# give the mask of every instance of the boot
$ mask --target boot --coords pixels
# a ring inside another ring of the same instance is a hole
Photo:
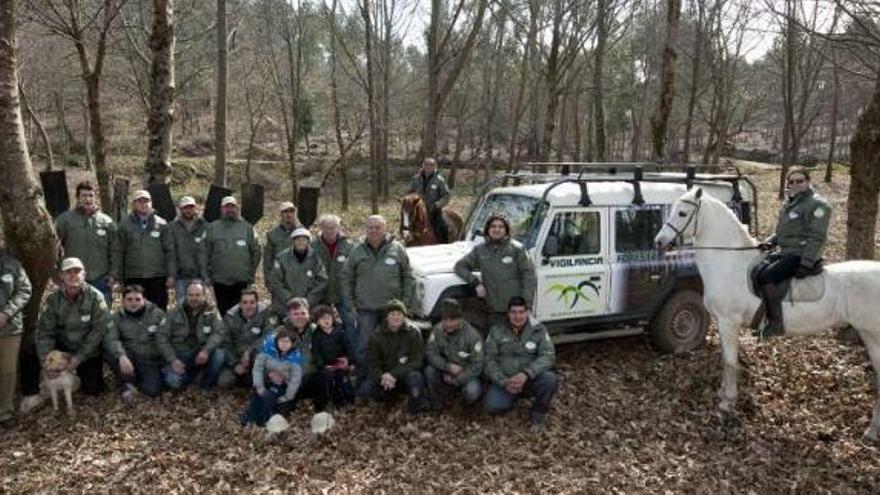
[[[762,287],[766,309],[766,324],[760,333],[760,338],[766,338],[784,335],[784,329],[782,313],[782,302],[783,296],[778,286],[773,284],[769,284]]]

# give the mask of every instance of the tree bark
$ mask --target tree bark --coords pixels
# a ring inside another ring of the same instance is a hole
[[[227,122],[227,103],[228,61],[226,0],[216,0],[216,51],[214,125],[215,164],[214,171],[214,183],[221,186],[226,186],[227,174],[226,170],[227,138],[226,126]],[[296,126],[295,120],[292,126]]]
[[[824,178],[825,183],[832,183],[833,165],[836,150],[837,130],[839,114],[840,86],[839,68],[836,55],[836,50],[832,46],[831,53],[831,62],[833,66],[832,70],[833,88],[832,104],[830,120],[830,127],[829,150]]]
[[[536,39],[539,6],[538,6],[536,0],[529,0],[529,26],[527,34],[526,42],[522,56],[519,70],[520,76],[517,89],[516,96],[512,110],[512,120],[508,146],[508,170],[513,171],[516,157],[519,137],[519,129],[524,111],[523,101],[528,77],[528,69],[530,58]]]
[[[0,161],[3,165],[0,169],[0,213],[3,221],[4,237],[8,245],[13,246],[17,257],[23,265],[32,283],[32,296],[25,310],[23,346],[33,346],[37,316],[45,288],[55,269],[58,242],[51,219],[45,207],[42,190],[35,176],[28,153],[21,116],[15,48],[15,28],[17,4],[16,0],[0,0]]]
[[[653,139],[653,148],[654,160],[665,158],[666,137],[669,118],[672,111],[673,101],[675,93],[674,82],[676,66],[679,25],[681,13],[681,0],[667,0],[667,15],[666,36],[663,49],[661,72],[660,94],[656,114],[651,120]]]
[[[29,104],[24,91],[20,84],[18,88],[20,98],[21,106],[28,115],[28,116],[37,128],[44,148],[46,151],[47,157],[46,170],[51,171],[54,166],[54,157],[51,142],[45,127],[40,121],[34,110]]]
[[[698,94],[698,87],[700,82],[703,60],[705,25],[705,0],[697,0],[696,4],[698,9],[697,20],[695,27],[695,43],[693,63],[691,68],[689,94],[687,108],[687,113],[683,146],[682,153],[682,161],[686,163],[690,162],[690,145],[694,115]]]
[[[850,188],[847,201],[847,230],[846,259],[875,259],[875,240],[878,209],[878,192],[880,192],[880,136],[880,76],[877,76],[872,97],[866,109],[859,118],[850,146],[851,165],[850,170]]]
[[[151,74],[150,107],[147,125],[148,137],[148,144],[145,168],[150,183],[166,184],[172,172],[171,164],[172,136],[174,113],[175,84],[174,59],[175,39],[173,17],[174,7],[173,0],[153,0],[153,22],[150,41],[152,55]]]
[[[597,161],[602,162],[607,161],[604,103],[603,69],[606,46],[607,42],[608,0],[597,0],[596,29],[597,36],[596,45],[594,50],[593,97],[593,114],[595,134],[594,150]]]
[[[329,19],[331,24],[330,35],[330,48],[329,52],[331,101],[336,142],[340,156],[340,180],[342,211],[348,211],[349,207],[349,189],[346,156],[347,149],[343,137],[338,95],[337,64],[337,29],[336,20],[337,0],[333,0]]]
[[[377,147],[378,134],[375,98],[373,41],[373,29],[370,10],[370,0],[362,0],[361,13],[365,28],[364,40],[365,44],[366,66],[366,90],[368,98],[368,107],[370,136],[369,159],[371,175],[371,188],[370,201],[372,214],[378,214],[380,190],[379,184],[380,178],[380,171],[378,166]]]

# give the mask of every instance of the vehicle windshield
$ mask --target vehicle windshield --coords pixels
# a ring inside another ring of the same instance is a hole
[[[482,236],[485,223],[489,216],[494,213],[501,214],[508,218],[511,225],[512,237],[528,248],[533,246],[535,240],[536,228],[539,222],[533,222],[533,215],[536,210],[536,205],[540,202],[540,198],[507,193],[489,195],[483,203],[479,210],[473,217],[469,230],[469,237]]]

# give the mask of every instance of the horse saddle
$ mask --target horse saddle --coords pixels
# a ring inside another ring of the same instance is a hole
[[[816,302],[823,298],[825,291],[825,278],[823,260],[819,260],[807,274],[805,278],[800,279],[794,278],[784,281],[778,285],[779,291],[784,296],[784,300],[791,302]],[[748,272],[751,292],[757,297],[762,298],[762,291],[758,279],[762,271],[772,263],[766,258],[760,258],[749,266]]]

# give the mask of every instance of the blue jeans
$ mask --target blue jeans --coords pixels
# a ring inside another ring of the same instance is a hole
[[[262,394],[258,394],[255,390],[251,395],[247,410],[241,415],[240,419],[242,426],[253,423],[262,428],[266,423],[277,410],[278,400],[286,393],[287,384],[277,385],[271,383]]]
[[[199,385],[202,389],[207,390],[213,388],[217,383],[218,378],[225,365],[226,359],[225,352],[219,348],[210,353],[208,364],[200,366],[195,365],[195,359],[199,351],[192,352],[177,356],[184,364],[186,369],[183,374],[176,373],[170,365],[166,366],[163,370],[164,380],[167,386],[172,389],[179,389],[184,387],[195,381],[197,373],[202,369],[204,369]]]
[[[106,359],[109,366],[121,383],[123,392],[128,384],[135,386],[142,393],[151,397],[156,397],[161,393],[162,383],[162,365],[152,362],[148,358],[133,354],[128,354],[128,357],[134,367],[134,376],[123,375],[119,367],[118,358],[111,356],[107,356]]]
[[[502,414],[512,409],[520,398],[532,398],[533,402],[530,415],[533,420],[538,420],[543,418],[558,387],[558,380],[556,374],[551,371],[544,371],[526,382],[520,394],[511,394],[498,384],[492,383],[488,389],[484,399],[484,406],[487,412],[494,415]]]
[[[482,394],[483,388],[482,382],[478,377],[468,380],[465,384],[460,386],[447,384],[442,378],[447,373],[429,365],[424,370],[425,379],[432,403],[437,407],[445,407],[448,399],[454,392],[460,391],[464,398],[466,406],[470,407],[477,403]]]
[[[108,307],[112,306],[113,299],[112,298],[112,289],[110,286],[106,277],[88,282],[91,285],[98,290],[103,294]]]
[[[356,330],[357,323],[351,309],[351,307],[345,299],[341,298],[339,302],[335,306],[340,316],[348,343],[350,349],[357,349]]]
[[[384,314],[384,310],[374,310],[362,309],[357,311],[357,328],[355,333],[357,345],[355,346],[356,352],[356,373],[359,385],[366,379],[367,369],[367,352],[369,341],[380,322]]]

